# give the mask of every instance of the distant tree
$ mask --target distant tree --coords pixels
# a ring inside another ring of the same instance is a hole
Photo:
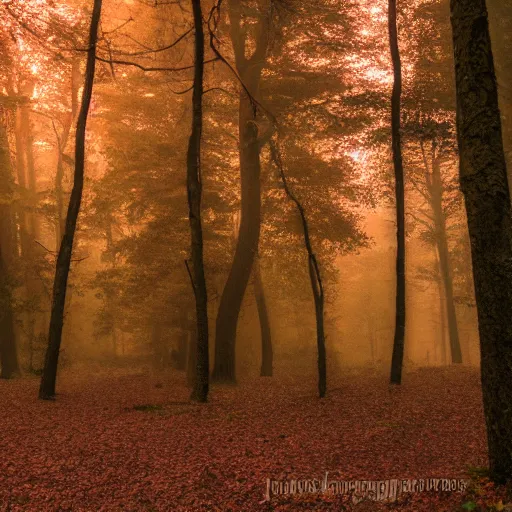
[[[64,233],[58,253],[54,282],[48,344],[39,392],[39,398],[48,400],[54,398],[59,355],[61,343],[68,278],[71,262],[76,226],[81,204],[84,180],[85,152],[85,139],[87,119],[91,100],[94,81],[96,58],[96,47],[98,36],[98,28],[101,15],[102,0],[94,0],[88,43],[87,60],[81,107],[76,130],[75,151],[75,163],[74,182],[67,213]]]
[[[455,92],[453,88],[453,55],[450,51],[449,5],[445,2],[433,3],[422,3],[410,13],[414,23],[408,23],[410,42],[404,56],[412,64],[413,70],[410,85],[403,101],[403,112],[405,120],[403,124],[404,158],[409,169],[407,179],[414,202],[407,212],[420,226],[422,238],[433,246],[437,253],[448,326],[452,363],[462,363],[462,356],[457,321],[450,239],[454,238],[453,229],[457,228],[457,234],[463,230],[458,222],[463,215],[461,197],[455,164],[457,157],[454,126],[455,112]]]
[[[401,140],[401,110],[402,76],[400,54],[398,40],[396,0],[389,0],[388,7],[388,15],[389,35],[394,77],[391,105],[392,147],[395,178],[395,186],[397,233],[396,282],[396,298],[395,329],[391,367],[390,383],[401,384],[404,349],[406,307],[405,302],[405,208],[404,185],[404,175]]]
[[[470,238],[481,349],[481,376],[491,478],[498,483],[509,481],[512,477],[512,328],[510,318],[512,307],[512,212],[504,150],[496,81],[485,0],[451,0],[451,18],[453,34],[457,98],[457,126],[460,162],[460,181],[465,200]]]

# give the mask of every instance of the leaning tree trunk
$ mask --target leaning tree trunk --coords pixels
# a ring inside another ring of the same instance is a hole
[[[502,133],[496,81],[489,32],[485,0],[451,0],[451,15],[455,60],[457,100],[457,126],[460,163],[460,181],[467,211],[480,339],[482,392],[486,424],[491,479],[500,483],[512,479],[512,323],[509,318],[512,307],[512,221],[510,196],[502,137]]]
[[[196,370],[191,399],[200,402],[207,402],[209,383],[209,355],[208,332],[207,295],[203,256],[203,237],[201,219],[201,203],[202,187],[200,159],[203,118],[202,100],[203,96],[204,50],[204,36],[201,4],[201,0],[192,0],[195,34],[195,62],[194,67],[192,131],[190,137],[187,158],[187,185],[190,227],[191,231],[191,259],[192,265],[191,278],[196,304],[197,339],[196,344]]]
[[[271,377],[273,374],[273,351],[269,318],[266,302],[259,261],[259,255],[256,255],[253,271],[254,280],[253,284],[261,333],[261,340],[262,356],[260,372],[260,376],[265,377]]]
[[[308,256],[308,267],[315,308],[317,338],[318,368],[318,389],[320,398],[325,397],[326,389],[326,356],[324,322],[324,291],[319,268],[315,253],[313,252],[309,232],[309,227],[303,206],[289,187],[285,174],[282,160],[279,149],[272,140],[270,146],[272,160],[278,168],[285,192],[288,197],[295,205],[300,215],[303,231],[304,243]]]
[[[400,125],[402,84],[401,63],[398,43],[397,22],[396,0],[389,0],[389,10],[388,15],[390,47],[394,74],[394,80],[391,103],[392,114],[391,118],[392,136],[392,148],[395,179],[396,212],[397,226],[396,288],[395,332],[394,337],[390,381],[394,384],[401,384],[404,349],[405,327],[405,211],[404,184],[404,174],[401,145],[401,129]]]
[[[82,97],[82,102],[76,130],[74,181],[68,208],[64,233],[58,253],[53,289],[52,303],[48,344],[38,397],[42,399],[52,399],[55,395],[55,389],[59,355],[62,335],[68,278],[70,267],[76,226],[81,204],[84,180],[85,150],[85,139],[87,119],[91,100],[95,73],[96,47],[101,10],[102,0],[94,0],[94,4],[90,28],[85,79]]]
[[[12,233],[12,223],[11,206],[13,190],[12,185],[12,174],[8,140],[3,117],[3,114],[0,119],[0,363],[1,369],[0,378],[8,379],[19,373],[11,292],[10,288],[8,263],[11,259],[12,253],[11,246],[13,238]]]

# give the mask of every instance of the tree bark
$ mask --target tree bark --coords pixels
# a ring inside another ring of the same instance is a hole
[[[254,278],[253,286],[257,307],[261,333],[262,358],[261,363],[260,376],[265,377],[271,377],[273,374],[273,351],[269,318],[264,291],[259,262],[259,255],[257,255],[254,262],[253,274]]]
[[[216,321],[215,358],[212,379],[217,382],[236,383],[236,360],[235,349],[237,325],[241,306],[250,276],[259,241],[261,219],[260,152],[260,144],[256,122],[257,108],[245,90],[240,90],[239,125],[241,195],[241,218],[237,244],[233,261],[221,298]],[[248,59],[245,54],[247,36],[240,26],[243,15],[243,9],[239,2],[231,1],[229,7],[230,26],[237,71],[243,83],[253,98],[257,98],[261,76],[266,54],[269,20],[262,13],[259,35],[253,55]]]
[[[196,369],[193,389],[191,395],[191,400],[199,402],[206,402],[209,388],[209,351],[208,328],[207,295],[203,256],[203,238],[201,218],[202,181],[201,176],[201,140],[203,121],[203,107],[202,103],[203,93],[204,58],[204,36],[201,4],[201,0],[192,0],[195,34],[195,62],[194,67],[192,132],[190,137],[187,158],[187,185],[191,239],[191,259],[192,265],[191,280],[195,298],[196,310],[196,348],[195,352],[196,360]]]
[[[509,318],[512,307],[512,224],[510,196],[503,144],[496,80],[490,39],[485,0],[451,0],[451,17],[454,46],[457,100],[457,126],[460,163],[460,181],[467,211],[480,339],[482,393],[487,432],[490,475],[495,482],[502,483],[512,478],[512,325]]]
[[[85,152],[85,139],[87,119],[91,100],[94,81],[98,27],[101,15],[102,0],[94,0],[93,10],[90,27],[85,76],[81,107],[76,130],[74,182],[68,207],[64,234],[61,243],[58,254],[54,282],[48,344],[39,392],[39,399],[53,399],[55,395],[55,389],[59,355],[61,343],[66,299],[67,286],[77,221],[81,204],[84,180]]]
[[[405,300],[405,208],[404,185],[404,174],[401,143],[401,104],[402,84],[401,63],[398,42],[397,21],[396,0],[388,0],[388,16],[390,48],[393,66],[394,79],[391,103],[391,110],[392,148],[395,179],[396,212],[397,232],[396,283],[396,298],[395,331],[394,337],[390,380],[392,384],[401,384],[404,350],[406,304]]]

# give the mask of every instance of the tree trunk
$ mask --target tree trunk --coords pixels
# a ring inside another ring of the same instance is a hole
[[[222,294],[216,320],[215,357],[212,379],[217,382],[236,383],[236,363],[235,348],[237,327],[240,310],[251,272],[255,255],[258,249],[260,232],[261,214],[260,176],[261,172],[260,157],[260,144],[256,122],[257,108],[245,90],[240,91],[239,122],[240,168],[241,186],[241,218],[237,244],[231,269]],[[239,2],[230,1],[229,12],[231,28],[231,37],[235,54],[237,71],[243,83],[253,98],[257,98],[261,75],[266,55],[269,20],[262,14],[260,30],[254,53],[250,58],[246,57],[247,34],[241,28],[243,9]]]
[[[512,478],[512,324],[509,319],[512,308],[512,221],[510,196],[502,137],[501,124],[496,81],[489,32],[485,0],[451,0],[451,17],[454,45],[457,99],[457,126],[460,161],[460,181],[465,200],[469,230],[480,339],[482,391],[487,431],[490,475],[495,482],[502,483]]]
[[[394,74],[394,80],[391,104],[392,151],[395,176],[396,215],[397,223],[397,246],[396,269],[396,305],[395,326],[390,381],[394,384],[401,384],[404,351],[405,323],[405,222],[404,171],[403,167],[401,143],[401,102],[402,84],[401,63],[398,42],[396,0],[389,0],[388,6],[389,10],[388,15],[390,47]]]
[[[117,317],[116,296],[114,289],[108,287],[105,294],[106,296],[106,306],[111,322],[111,334],[113,354],[115,358],[117,356],[118,348],[116,322]],[[112,214],[110,210],[106,214],[106,225],[105,229],[106,249],[112,270],[116,268],[116,255],[114,249],[114,245],[112,225]]]
[[[7,134],[2,114],[0,121],[0,363],[1,369],[0,378],[8,379],[19,373],[16,342],[12,304],[12,299],[9,280],[9,264],[13,254],[11,246],[13,240],[11,206],[13,189],[11,164]]]
[[[221,297],[216,322],[215,355],[215,362],[212,377],[214,381],[232,383],[236,383],[235,366],[236,359],[235,352],[236,334],[239,314],[246,288],[249,280],[256,251],[258,246],[260,230],[261,203],[260,190],[260,159],[258,141],[258,131],[254,121],[257,114],[246,94],[243,90],[240,97],[239,127],[240,149],[241,197],[241,222],[235,254],[230,272]]]
[[[191,233],[191,260],[192,264],[191,279],[195,298],[196,310],[196,370],[193,389],[191,395],[191,401],[206,402],[209,388],[209,351],[208,328],[207,295],[203,256],[203,238],[201,218],[202,181],[201,176],[201,140],[203,121],[203,109],[202,105],[203,91],[204,59],[204,36],[201,4],[201,0],[192,0],[195,34],[195,54],[193,96],[192,100],[193,108],[192,130],[189,142],[187,158],[187,185],[190,227]]]
[[[30,119],[30,112],[28,106],[24,104],[19,107],[20,119],[21,143],[20,148],[23,152],[19,157],[22,167],[21,171],[25,174],[28,196],[28,211],[23,213],[24,221],[22,228],[24,240],[22,254],[25,265],[25,289],[27,298],[37,306],[27,311],[27,328],[28,342],[31,352],[37,340],[41,338],[42,333],[46,326],[44,322],[44,315],[38,314],[38,310],[46,310],[43,300],[48,293],[45,289],[39,272],[40,264],[44,257],[42,248],[36,243],[40,238],[41,225],[37,210],[38,203],[37,192],[37,179],[34,160],[32,126]],[[33,95],[34,85],[25,93],[29,96]]]
[[[462,356],[456,314],[456,309],[453,294],[453,284],[448,245],[448,240],[446,228],[446,219],[442,204],[442,187],[439,163],[435,157],[432,163],[432,178],[431,195],[434,217],[437,251],[438,249],[439,264],[446,301],[446,311],[448,327],[451,357],[452,363],[462,363]]]
[[[293,201],[296,206],[301,219],[304,239],[304,243],[308,256],[308,267],[315,308],[317,338],[318,368],[318,385],[319,397],[324,398],[326,391],[326,354],[324,324],[324,291],[319,268],[317,260],[312,248],[309,232],[309,227],[303,206],[290,189],[285,174],[282,159],[279,150],[273,141],[270,142],[271,156],[273,161],[278,168],[286,195]]]
[[[0,378],[5,379],[9,379],[19,373],[18,361],[14,327],[14,321],[12,307],[12,299],[8,279],[8,275],[1,244],[0,245],[0,339],[0,361],[1,369]]]
[[[85,150],[85,141],[86,127],[94,80],[96,55],[96,47],[102,0],[94,0],[94,4],[90,28],[87,56],[87,61],[81,107],[76,130],[74,181],[68,208],[64,233],[58,253],[53,289],[48,345],[45,358],[39,393],[40,399],[53,399],[55,395],[55,388],[64,317],[64,311],[66,300],[67,285],[71,261],[76,226],[81,204],[84,180]]]
[[[264,291],[259,262],[259,255],[257,255],[254,262],[253,274],[254,278],[254,291],[257,307],[261,333],[262,359],[261,363],[260,376],[265,377],[271,377],[273,374],[273,353],[270,324]]]
[[[56,236],[56,250],[58,250],[63,236],[65,227],[64,210],[64,193],[63,189],[64,173],[64,160],[65,152],[72,126],[78,110],[78,96],[80,73],[80,64],[78,58],[74,57],[72,61],[71,80],[71,111],[67,114],[63,125],[63,129],[60,136],[54,127],[56,138],[58,151],[57,160],[57,168],[55,178],[56,210],[55,230]]]
[[[444,304],[443,295],[443,288],[442,275],[439,261],[438,257],[438,275],[436,280],[438,285],[439,305],[440,328],[441,340],[441,353],[442,361],[443,365],[448,365],[447,349],[446,344],[446,309]]]

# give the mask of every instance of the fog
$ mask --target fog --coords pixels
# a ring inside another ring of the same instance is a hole
[[[190,24],[190,8],[182,5],[155,6],[126,0],[104,2],[95,83],[87,130],[84,197],[74,246],[61,347],[63,365],[87,367],[87,360],[106,365],[150,365],[175,371],[185,370],[195,335],[194,295],[184,262],[189,251],[185,156],[190,118],[190,70],[166,71],[192,62],[192,40],[185,39],[168,50],[152,52],[180,36]],[[395,318],[395,272],[396,240],[388,100],[393,79],[386,39],[386,5],[362,0],[354,3],[322,4],[312,17],[319,33],[311,34],[300,15],[311,6],[284,2],[274,10],[254,97],[279,121],[286,170],[307,215],[313,244],[324,278],[326,344],[329,363],[336,373],[347,367],[368,366],[384,373],[390,366]],[[14,194],[11,203],[10,276],[20,368],[25,372],[40,373],[46,348],[54,269],[73,178],[74,131],[85,63],[83,58],[88,8],[75,1],[49,6],[47,20],[29,3],[14,3],[3,15],[7,23],[2,35],[3,151],[8,153]],[[425,173],[431,169],[420,153],[439,150],[448,262],[463,365],[479,365],[479,346],[468,237],[462,197],[458,189],[454,87],[448,2],[414,2],[398,11],[404,81],[402,103],[406,220],[406,318],[405,367],[443,366],[451,363],[447,297],[439,267],[439,238],[425,193]],[[221,14],[218,23],[223,59],[205,64],[204,131],[202,152],[204,253],[208,298],[211,365],[215,358],[215,328],[220,302],[235,253],[240,215],[240,165],[238,157],[238,92],[241,80],[230,66],[235,56],[229,42],[229,20]],[[275,373],[316,366],[315,313],[299,217],[284,193],[268,150],[261,148],[261,228],[258,257],[274,356]],[[261,334],[253,271],[243,294],[236,334],[237,378],[260,373]],[[508,28],[510,5],[506,2],[489,2],[506,151],[510,153]],[[244,23],[262,24],[267,14],[244,13]],[[250,29],[245,45],[256,44]],[[267,122],[261,114],[259,132],[263,132]]]

